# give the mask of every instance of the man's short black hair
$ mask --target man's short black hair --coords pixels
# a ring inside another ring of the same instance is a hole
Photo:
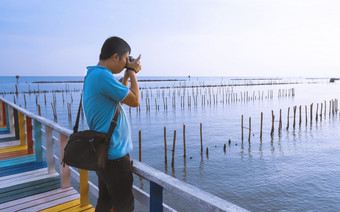
[[[118,54],[120,58],[125,54],[128,52],[130,55],[131,49],[128,43],[122,39],[114,36],[107,39],[104,43],[101,49],[101,52],[99,58],[101,60],[105,60],[111,57],[113,54],[118,53]]]

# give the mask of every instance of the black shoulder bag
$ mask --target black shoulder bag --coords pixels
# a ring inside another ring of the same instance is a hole
[[[81,97],[77,117],[75,125],[73,129],[74,133],[69,136],[68,142],[64,150],[63,165],[68,164],[67,165],[82,169],[96,171],[105,168],[109,146],[110,146],[110,140],[116,126],[119,113],[119,105],[117,105],[117,109],[114,117],[111,122],[110,127],[107,134],[99,132],[92,130],[87,130],[78,132],[79,118],[81,108],[82,100],[82,95]]]

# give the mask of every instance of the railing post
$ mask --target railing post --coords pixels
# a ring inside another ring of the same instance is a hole
[[[162,194],[163,189],[162,186],[159,185],[151,181],[150,182],[150,212],[159,212],[163,211],[163,192]]]
[[[36,120],[34,120],[34,142],[35,150],[36,160],[37,162],[41,162],[43,161],[42,154],[42,138],[41,127],[41,123]]]
[[[14,111],[12,107],[10,106],[8,107],[9,111],[8,109],[9,115],[9,124],[10,132],[11,134],[15,133],[14,122]]]
[[[19,112],[18,111],[19,119],[19,131],[20,141],[20,145],[22,146],[26,145],[26,141],[25,126],[25,118],[23,113]]]
[[[68,165],[61,165],[60,169],[61,181],[61,188],[67,188],[71,186],[70,183],[70,170]],[[61,133],[59,133],[59,155],[60,161],[61,163],[64,156],[64,149],[66,145],[68,140],[68,136],[65,135]]]
[[[10,128],[9,119],[9,115],[8,104],[5,104],[6,116],[6,124],[8,131]]]
[[[32,131],[32,121],[30,117],[26,116],[26,128],[27,138],[28,154],[32,154],[33,152],[33,146]]]
[[[19,126],[18,111],[15,109],[13,109],[14,118],[15,130],[15,139],[18,140],[20,139],[19,130]]]
[[[0,101],[0,125],[2,125],[3,119],[2,106],[2,101]]]
[[[48,169],[48,173],[50,174],[55,173],[55,162],[53,150],[53,145],[54,141],[53,136],[53,129],[45,125],[45,134],[46,148]]]
[[[6,106],[5,102],[2,102],[2,112],[1,110],[2,114],[2,125],[5,126],[6,126],[6,122],[7,124],[6,119],[6,109],[5,104]]]
[[[80,207],[81,207],[85,206],[89,204],[89,189],[88,176],[88,172],[87,170],[79,169],[80,181]]]

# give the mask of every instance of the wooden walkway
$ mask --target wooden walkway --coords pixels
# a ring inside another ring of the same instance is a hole
[[[0,211],[10,211],[8,212],[18,211],[94,211],[94,209],[88,202],[88,197],[82,200],[79,193],[67,183],[67,179],[65,180],[65,173],[61,175],[55,171],[54,167],[55,163],[54,160],[46,161],[44,161],[42,156],[41,135],[41,128],[39,128],[39,124],[35,123],[38,129],[34,129],[34,138],[38,140],[33,141],[32,119],[6,104],[5,102],[0,102]],[[49,160],[51,157],[47,156]]]
[[[0,212],[27,211],[94,211],[94,209],[89,203],[89,192],[98,198],[98,187],[88,181],[88,171],[80,169],[76,170],[66,165],[61,167],[59,158],[63,158],[64,150],[67,143],[68,136],[72,134],[72,131],[65,128],[50,120],[32,113],[0,97]],[[150,182],[150,192],[148,193],[134,185],[133,188],[135,199],[147,207],[152,212],[157,211],[174,212],[176,211],[163,202],[163,189],[171,193],[190,204],[195,211],[220,212],[242,212],[246,210],[236,205],[183,182],[149,166],[138,161],[134,161],[133,166],[133,173]],[[72,176],[79,185],[79,193],[71,186],[70,177]],[[58,144],[59,155],[54,155],[54,142]],[[45,156],[43,159],[43,151],[42,144],[43,136],[45,143],[44,150]],[[56,172],[55,166],[59,167],[59,173]],[[54,137],[55,134],[58,134],[58,138]],[[44,136],[41,134],[44,130]]]

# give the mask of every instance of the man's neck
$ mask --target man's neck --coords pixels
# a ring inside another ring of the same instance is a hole
[[[107,62],[104,60],[100,60],[97,65],[102,66],[106,68],[112,72],[112,71],[109,66]]]

